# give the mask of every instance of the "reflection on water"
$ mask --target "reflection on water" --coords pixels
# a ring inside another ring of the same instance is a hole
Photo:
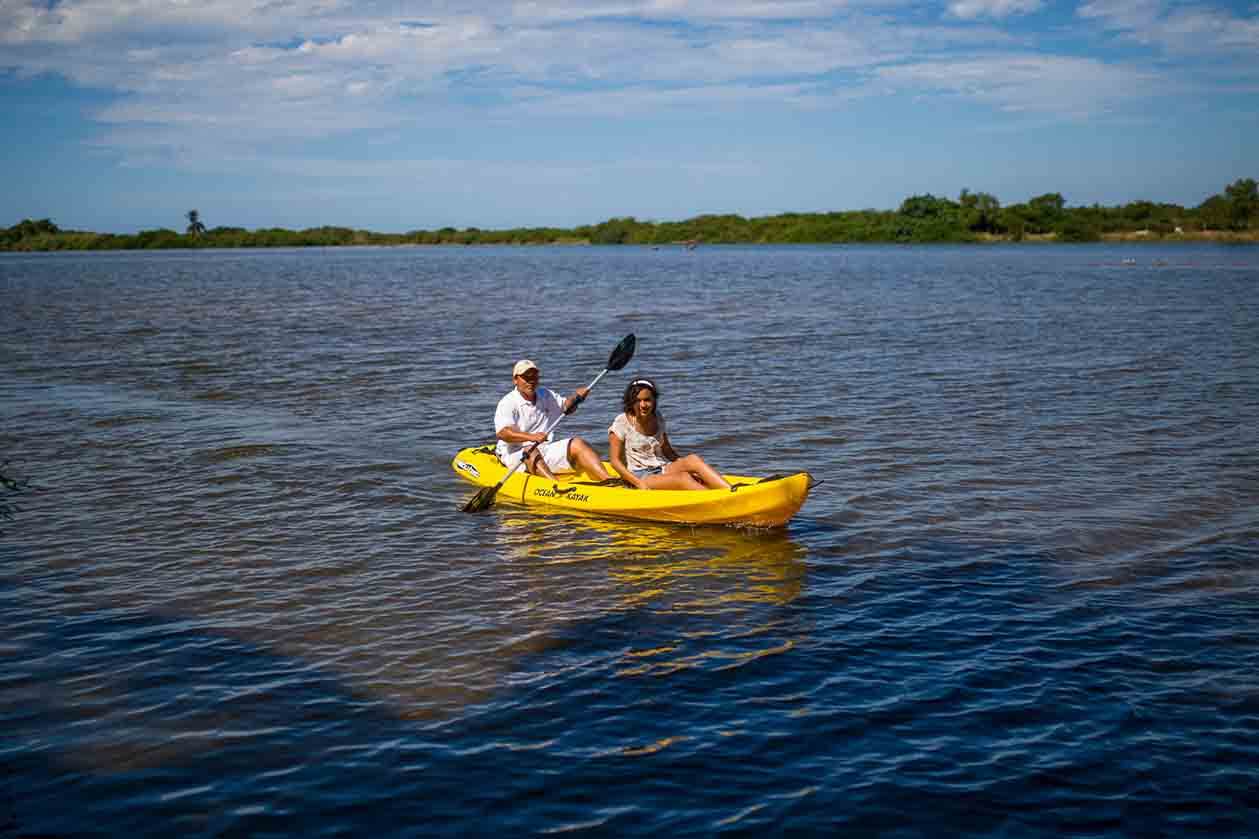
[[[636,522],[540,511],[527,513],[501,512],[495,523],[496,539],[510,558],[531,560],[544,566],[599,562],[624,609],[645,606],[700,613],[712,612],[732,603],[765,603],[783,605],[795,599],[802,590],[807,549],[782,530],[759,531],[717,527],[694,527]]]
[[[528,568],[535,614],[549,613],[557,620],[591,625],[619,612],[652,615],[674,628],[640,646],[636,644],[613,651],[615,677],[662,676],[689,669],[722,670],[793,650],[795,628],[785,628],[781,608],[799,597],[805,584],[807,550],[781,530],[771,532],[630,522],[549,512],[524,513],[502,511],[495,521],[495,534],[503,555]]]

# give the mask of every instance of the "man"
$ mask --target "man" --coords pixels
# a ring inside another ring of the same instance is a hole
[[[609,476],[596,452],[583,440],[575,437],[550,441],[550,431],[562,416],[573,411],[588,396],[589,388],[578,387],[573,395],[563,398],[547,388],[539,386],[540,370],[532,360],[522,359],[513,366],[514,389],[500,400],[495,413],[496,453],[505,466],[512,468],[525,456],[525,467],[530,473],[554,480],[556,473],[581,470],[597,480],[607,480]]]

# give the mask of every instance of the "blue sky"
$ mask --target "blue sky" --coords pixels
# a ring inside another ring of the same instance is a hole
[[[1073,205],[1151,200],[1195,205],[1239,177],[1259,177],[1259,2],[1132,0],[960,0],[917,4],[888,0],[463,0],[459,3],[326,0],[0,0],[0,97],[3,155],[0,226],[47,216],[64,228],[117,232],[186,225],[185,212],[196,207],[207,225],[303,227],[331,224],[391,232],[444,227],[574,226],[623,215],[673,221],[704,213],[764,214],[895,207],[909,194],[989,191],[1005,205],[1057,190]]]

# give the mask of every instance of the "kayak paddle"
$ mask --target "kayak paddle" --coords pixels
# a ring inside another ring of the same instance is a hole
[[[514,473],[527,459],[530,452],[540,444],[535,442],[528,447],[521,458],[496,485],[479,490],[468,503],[461,508],[464,513],[475,513],[488,509],[493,503],[499,490]],[[593,389],[606,373],[622,369],[633,357],[637,338],[631,333],[621,340],[611,353],[605,368],[587,387],[588,391]],[[549,436],[568,413],[575,411],[579,404],[584,401],[584,397],[577,397],[569,410],[558,418],[547,432]]]

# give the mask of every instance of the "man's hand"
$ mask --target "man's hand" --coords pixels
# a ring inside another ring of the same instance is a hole
[[[571,403],[566,408],[564,412],[566,415],[575,412],[579,405],[585,400],[589,393],[589,388],[585,387],[578,387],[570,398]]]

